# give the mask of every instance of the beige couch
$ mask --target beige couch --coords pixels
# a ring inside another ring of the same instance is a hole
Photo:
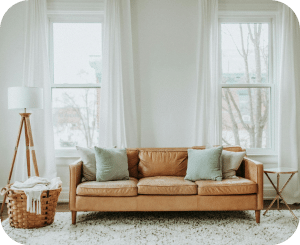
[[[130,180],[99,182],[93,181],[81,183],[82,173],[82,163],[80,160],[70,165],[70,181],[69,206],[72,213],[72,223],[76,225],[76,217],[77,211],[100,211],[104,212],[119,211],[215,211],[240,210],[255,210],[256,218],[256,222],[260,223],[260,211],[263,207],[263,164],[245,157],[240,167],[237,172],[238,179],[224,179],[220,181],[205,180],[193,182],[183,179],[186,174],[188,154],[187,153],[187,148],[137,148],[135,149],[127,149],[128,165]],[[238,152],[243,151],[241,147],[224,147],[225,150]],[[192,147],[195,149],[204,149],[204,147]]]

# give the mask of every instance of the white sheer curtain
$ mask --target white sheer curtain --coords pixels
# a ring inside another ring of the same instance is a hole
[[[279,166],[294,168],[300,171],[300,68],[300,32],[298,20],[294,13],[290,8],[283,4],[281,4],[281,16],[280,45],[281,57],[279,71],[280,69],[279,84],[279,162]],[[299,172],[292,179],[283,192],[285,199],[289,204],[296,203],[300,203],[300,183]]]
[[[48,29],[47,8],[47,4],[46,0],[28,0],[26,9],[24,48],[24,69],[23,74],[24,78],[23,82],[23,86],[35,87],[39,87],[43,88],[44,98],[44,106],[43,110],[36,110],[32,111],[31,120],[32,131],[38,166],[40,176],[50,179],[56,177],[56,170],[54,150],[53,128],[52,123],[51,97],[50,76],[49,70],[48,47]],[[25,180],[27,175],[25,159],[26,161],[25,148],[25,142],[21,139],[19,152],[16,165],[14,169],[14,176],[15,180]],[[32,166],[30,170],[34,170]]]
[[[132,35],[131,26],[131,19],[130,0],[105,0],[104,34],[103,47],[103,77],[101,90],[100,113],[100,146],[105,147],[110,147],[114,146],[121,147],[139,147],[139,140],[137,126],[137,119],[135,95],[134,75],[133,68]]]
[[[198,37],[197,66],[197,87],[198,85],[197,94],[196,119],[195,142],[196,145],[219,144],[219,104],[220,96],[219,98],[220,89],[218,85],[219,83],[219,70],[218,47],[218,0],[198,0],[199,6],[199,27],[198,31],[199,35]]]

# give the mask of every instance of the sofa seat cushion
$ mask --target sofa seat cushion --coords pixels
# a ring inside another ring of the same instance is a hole
[[[197,186],[195,183],[188,180],[184,180],[184,177],[170,176],[158,176],[156,177],[148,177],[140,179],[137,185],[138,187],[138,194],[159,195],[196,195],[197,193]]]
[[[127,196],[136,196],[137,194],[137,185],[138,181],[136,178],[130,177],[130,179],[128,180],[109,181],[103,182],[92,181],[80,183],[77,187],[76,194],[80,196],[120,196],[118,197]]]
[[[223,179],[222,181],[204,180],[197,181],[195,182],[198,186],[198,195],[204,196],[219,195],[229,195],[248,194],[252,194],[257,193],[257,185],[254,181],[240,177],[232,179]]]

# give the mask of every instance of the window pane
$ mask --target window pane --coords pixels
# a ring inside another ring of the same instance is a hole
[[[225,23],[221,25],[222,65],[222,83],[232,84],[241,83],[255,83],[259,84],[264,83],[269,83],[269,76],[268,78],[269,71],[268,67],[269,61],[269,25],[266,23],[249,23],[245,24],[233,23],[227,24]]]
[[[270,110],[270,88],[222,88],[222,140],[223,144],[234,145],[239,145],[245,148],[270,148],[270,122],[269,118]]]
[[[102,66],[102,23],[53,23],[53,55],[54,83],[61,84],[80,84],[99,83],[101,82]]]
[[[55,147],[56,149],[70,147],[74,147],[78,145],[86,147],[91,147],[98,144],[99,118],[100,92],[100,88],[72,88],[68,89],[62,88],[52,90],[53,120],[54,131]]]

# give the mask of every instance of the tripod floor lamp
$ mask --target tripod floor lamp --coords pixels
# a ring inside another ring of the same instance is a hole
[[[30,117],[31,113],[26,113],[26,109],[43,109],[43,89],[35,87],[9,87],[8,90],[8,109],[24,109],[24,113],[20,113],[21,119],[17,141],[15,146],[13,158],[7,184],[10,184],[19,144],[23,126],[24,126],[25,136],[26,151],[27,167],[27,171],[28,179],[30,176],[30,151],[31,151],[33,166],[35,171],[35,175],[39,176],[38,168],[37,163],[33,140],[31,126],[30,121]],[[4,205],[6,200],[6,194],[4,198],[0,213],[2,214]]]

